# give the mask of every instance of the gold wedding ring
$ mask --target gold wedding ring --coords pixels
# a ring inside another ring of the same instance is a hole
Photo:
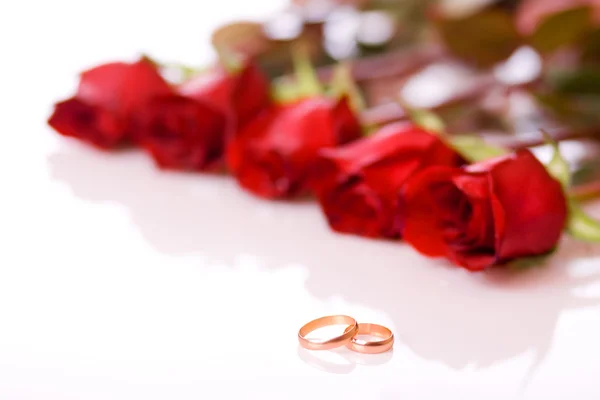
[[[357,333],[346,346],[351,350],[359,353],[370,354],[379,354],[388,351],[393,347],[394,341],[394,336],[391,330],[381,325],[368,323],[360,323],[358,327],[358,331]],[[380,340],[371,340],[367,341],[356,338],[356,335],[371,335],[382,339]]]
[[[310,350],[327,350],[343,346],[350,343],[351,339],[358,333],[358,325],[355,319],[351,317],[343,315],[335,315],[318,318],[304,325],[298,332],[298,339],[301,346]],[[318,341],[306,339],[307,335],[317,329],[332,325],[348,325],[343,334],[323,341]]]

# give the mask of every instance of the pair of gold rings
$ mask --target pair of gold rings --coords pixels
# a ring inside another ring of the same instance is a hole
[[[376,354],[385,352],[393,348],[394,336],[391,330],[381,325],[366,323],[358,323],[354,318],[343,315],[336,315],[322,317],[309,322],[302,327],[298,333],[298,339],[301,346],[310,350],[328,350],[339,347],[345,346],[351,350],[356,352],[368,354]],[[307,335],[316,330],[330,325],[348,325],[343,334],[326,340],[318,341],[306,338]],[[381,339],[369,341],[358,339],[356,335],[369,335]]]

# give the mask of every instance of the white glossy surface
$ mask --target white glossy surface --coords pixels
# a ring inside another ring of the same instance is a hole
[[[53,134],[45,125],[52,101],[71,93],[78,70],[108,59],[130,58],[141,49],[163,59],[200,62],[210,55],[203,40],[216,24],[235,12],[239,16],[259,16],[281,2],[221,1],[208,4],[173,0],[166,5],[144,1],[106,0],[100,3],[57,1],[11,2],[0,6],[0,32],[2,39],[1,87],[0,206],[0,398],[9,400],[256,399],[462,399],[600,399],[600,248],[567,240],[545,266],[518,273],[495,272],[473,274],[422,258],[405,245],[338,236],[329,231],[313,203],[268,203],[245,195],[229,178],[159,172],[142,153],[103,154]],[[361,356],[345,352],[315,354],[298,350],[296,331],[306,320],[332,313],[351,314],[361,321],[386,324],[398,337],[393,354]]]

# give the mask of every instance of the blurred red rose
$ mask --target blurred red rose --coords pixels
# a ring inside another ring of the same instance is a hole
[[[268,82],[255,65],[249,62],[239,73],[229,73],[220,67],[185,82],[177,89],[178,93],[157,97],[148,102],[147,106],[137,116],[137,140],[152,156],[161,168],[185,170],[204,170],[218,166],[222,160],[226,142],[233,131],[240,128],[264,109],[270,105]]]
[[[541,255],[550,251],[556,246],[565,225],[567,213],[566,199],[560,184],[550,176],[543,165],[527,150],[521,150],[515,154],[472,165],[461,169],[437,166],[429,168],[409,179],[404,186],[400,197],[402,237],[423,254],[433,257],[446,257],[453,262],[470,270],[475,271],[516,258]]]
[[[171,89],[158,72],[153,64],[144,58],[134,63],[126,63],[118,62],[101,65],[82,73],[77,91],[74,97],[57,103],[53,113],[48,122],[57,132],[63,135],[79,139],[103,149],[108,149],[124,144],[131,139],[130,117],[150,99],[156,96],[170,93]]]
[[[208,73],[199,75],[181,84],[178,90],[184,96],[209,103],[217,108],[227,115],[233,128],[241,128],[271,104],[269,81],[254,62],[248,60],[238,73],[227,72],[223,67],[218,67]]]
[[[334,147],[354,140],[361,136],[361,128],[357,119],[349,107],[346,99],[336,100],[320,97],[313,97],[289,105],[275,106],[254,120],[235,136],[227,148],[227,165],[242,187],[259,196],[267,198],[276,198],[289,197],[308,191],[309,181],[312,169],[319,150],[328,147]]]
[[[209,104],[175,94],[157,97],[148,102],[145,108],[141,110],[136,118],[138,135],[137,141],[153,158],[158,166],[165,169],[172,169],[193,171],[208,169],[217,165],[222,160],[225,142],[226,118],[224,114]]]
[[[415,173],[431,165],[439,165],[457,167],[465,163],[462,157],[433,134],[411,124],[396,123],[384,127],[373,135],[339,148],[322,150],[315,169],[314,189],[322,209],[332,229],[339,232],[371,237],[396,237],[400,234],[394,226],[394,218],[399,190],[407,179]]]

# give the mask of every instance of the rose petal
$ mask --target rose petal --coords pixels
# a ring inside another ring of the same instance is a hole
[[[496,262],[495,249],[495,233],[491,207],[489,203],[489,177],[485,174],[479,173],[472,175],[460,169],[441,169],[441,167],[430,167],[422,173],[407,181],[403,193],[406,215],[403,233],[404,239],[425,255],[446,257],[456,264],[473,271],[484,269]]]
[[[115,93],[119,93],[131,64],[120,62],[114,62],[101,65],[85,71],[80,74],[80,80],[77,92],[77,97],[91,104],[96,104],[106,106],[110,105],[114,103]]]
[[[280,112],[278,108],[273,108],[256,118],[244,128],[242,132],[230,141],[226,152],[227,164],[232,173],[236,174],[242,167],[246,154],[255,151],[255,147],[262,141],[267,132],[269,127],[277,117]]]
[[[117,144],[122,141],[125,131],[123,122],[119,120],[109,112],[100,107],[96,107],[76,98],[72,98],[56,104],[54,111],[48,121],[49,125],[62,135],[81,139],[101,149],[108,149],[113,147]]]
[[[254,62],[247,62],[240,74],[238,82],[233,93],[233,106],[238,119],[238,125],[242,127],[271,104],[270,93],[270,83],[266,77]]]
[[[443,143],[439,138],[428,132],[411,124],[399,123],[388,125],[372,135],[341,147],[321,150],[315,174],[313,189],[322,203],[326,199],[331,204],[321,205],[326,214],[335,212],[337,218],[346,218],[352,222],[348,233],[362,234],[360,229],[354,228],[360,215],[351,209],[345,210],[345,205],[340,202],[353,195],[353,201],[358,203],[360,198],[373,203],[372,197],[377,199],[379,214],[383,217],[375,219],[365,217],[361,224],[369,227],[367,236],[373,236],[373,225],[379,225],[379,236],[388,237],[397,237],[399,233],[392,210],[396,209],[398,193],[406,180],[417,171],[430,165],[441,165],[457,166],[463,163],[459,155]],[[342,190],[342,185],[345,193],[354,190],[362,192],[357,194],[347,193],[342,197],[336,195]],[[339,200],[340,204],[336,207],[333,203],[333,199]],[[363,204],[364,209],[373,208],[368,204]],[[355,185],[348,186],[350,179]]]
[[[219,109],[233,120],[231,124],[233,129],[239,129],[246,125],[257,115],[271,105],[269,81],[254,62],[247,62],[239,73],[230,73],[221,67],[217,67],[205,73],[200,74],[181,84],[177,89],[180,94],[208,103]]]
[[[181,95],[204,102],[209,103],[223,112],[229,112],[231,107],[231,100],[236,82],[236,79],[229,74],[222,67],[217,67],[207,72],[196,75],[185,81],[178,86],[177,91]]]
[[[296,192],[299,184],[292,167],[287,162],[286,158],[282,156],[275,151],[267,151],[267,154],[248,154],[240,171],[236,177],[241,186],[247,189],[255,194],[265,198],[274,198],[289,195]]]
[[[482,173],[480,174],[460,174],[453,177],[452,181],[455,186],[471,199],[482,200],[487,200],[490,195],[489,181],[486,173]]]
[[[338,132],[335,128],[340,126],[332,110],[336,107],[338,103],[326,98],[310,98],[296,103],[274,107],[258,116],[235,136],[228,147],[228,165],[231,170],[243,187],[263,197],[289,197],[305,191],[311,186],[312,175],[317,161],[319,151],[324,148],[338,146]],[[279,171],[248,171],[259,169],[275,169]],[[280,172],[285,170],[286,180],[282,180]],[[269,176],[272,180],[269,184],[265,183]],[[277,163],[272,162],[274,158],[280,159]]]
[[[147,60],[142,59],[137,62],[132,64],[128,69],[118,93],[119,110],[124,113],[130,113],[136,111],[139,107],[144,106],[147,101],[155,97],[173,95],[174,90],[164,79],[154,65]]]
[[[433,164],[437,164],[437,158],[429,155],[429,151],[435,151],[438,156],[444,149],[447,153],[456,154],[446,146],[440,146],[443,150],[437,147],[431,148],[440,140],[433,135],[413,125],[405,123],[393,123],[385,126],[372,135],[339,148],[322,150],[322,154],[338,163],[340,167],[349,172],[358,171],[376,162],[382,162],[390,157],[403,157],[407,153],[422,153],[420,157],[425,156]]]
[[[222,159],[225,143],[225,116],[207,104],[181,96],[174,95],[157,98],[150,102],[138,115],[139,127],[137,138],[144,148],[149,151],[158,165],[163,168],[186,170],[203,170],[215,165]]]
[[[405,239],[422,252],[429,255],[444,255],[453,262],[470,270],[480,270],[497,263],[520,257],[541,255],[551,250],[556,244],[564,227],[566,216],[566,201],[560,183],[552,178],[541,163],[526,149],[517,153],[469,166],[454,172],[433,167],[410,179],[405,186],[405,206],[404,231]]]
[[[490,171],[493,183],[493,190],[505,213],[504,231],[498,249],[498,256],[501,260],[527,256],[544,254],[554,248],[560,237],[566,221],[567,209],[565,196],[560,183],[550,176],[543,165],[527,150],[521,150],[510,158],[505,158],[503,162],[499,163]]]
[[[355,114],[350,107],[349,101],[347,97],[343,97],[336,102],[331,113],[331,121],[333,128],[336,133],[335,140],[337,144],[342,145],[353,141],[362,136],[362,130],[359,122]]]
[[[383,205],[380,199],[368,186],[361,182],[361,177],[353,177],[343,184],[324,194],[319,200],[322,209],[332,229],[342,233],[349,233],[369,237],[379,237],[389,232],[382,232],[383,226],[389,226],[388,230],[391,230],[393,217],[393,207]]]
[[[54,113],[50,118],[48,122],[53,128],[63,135],[77,138],[104,149],[115,147],[130,141],[130,125],[132,118],[138,110],[154,97],[169,94],[173,91],[160,75],[153,64],[143,59],[133,64],[119,63],[111,63],[102,65],[83,72],[81,77],[76,95],[72,98],[57,104]]]
[[[440,229],[439,200],[432,195],[431,189],[437,185],[450,183],[455,175],[460,173],[460,169],[442,166],[432,166],[410,178],[405,184],[401,192],[399,205],[400,211],[400,225],[403,239],[412,245],[416,250],[425,255],[433,257],[447,256],[448,246],[445,239],[444,231]]]
[[[128,113],[154,96],[166,95],[172,93],[172,89],[169,85],[161,76],[155,66],[145,59],[132,64],[120,63],[111,63],[102,65],[82,73],[76,96],[88,103],[100,106],[123,115]]]

